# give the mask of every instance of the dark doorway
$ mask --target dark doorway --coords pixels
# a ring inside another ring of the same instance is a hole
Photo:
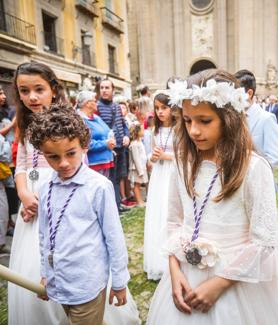
[[[200,60],[196,62],[195,62],[191,68],[190,72],[190,76],[191,75],[196,73],[207,69],[216,68],[215,64],[208,60]]]

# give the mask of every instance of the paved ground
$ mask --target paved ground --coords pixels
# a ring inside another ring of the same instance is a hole
[[[129,267],[131,278],[129,285],[130,290],[137,304],[138,309],[140,313],[140,317],[143,325],[145,323],[148,311],[150,300],[157,284],[156,282],[147,280],[145,273],[143,271],[143,243],[144,221],[144,208],[134,208],[122,215],[121,219],[125,235],[129,253]],[[0,325],[7,325],[7,283],[0,280]],[[0,254],[0,264],[8,266],[9,260],[9,254]],[[7,248],[10,249],[11,237],[7,237]]]

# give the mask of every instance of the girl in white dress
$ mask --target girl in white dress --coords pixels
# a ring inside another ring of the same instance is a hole
[[[147,165],[147,157],[144,145],[142,139],[144,132],[143,126],[139,122],[135,122],[129,127],[130,137],[131,141],[129,147],[129,169],[128,178],[131,184],[137,203],[138,207],[144,207],[144,203],[141,192],[141,184],[148,184]]]
[[[146,207],[144,233],[144,270],[147,274],[148,279],[158,280],[162,277],[163,271],[167,266],[168,261],[163,255],[161,249],[161,244],[165,239],[166,234],[165,230],[168,211],[168,204],[167,200],[168,196],[170,173],[173,157],[173,128],[175,120],[172,114],[169,104],[169,97],[166,90],[158,90],[154,96],[154,111],[155,109],[154,124],[153,151],[150,160],[153,164],[151,175],[149,183]]]
[[[10,262],[10,268],[26,278],[39,283],[40,279],[40,260],[38,230],[37,208],[38,204],[37,194],[40,187],[43,183],[48,181],[52,173],[52,171],[43,156],[39,154],[26,139],[26,130],[30,122],[30,118],[33,113],[39,112],[45,107],[49,107],[52,102],[65,101],[64,91],[53,71],[47,66],[40,63],[32,62],[19,65],[16,71],[14,83],[15,83],[17,107],[17,122],[20,133],[20,142],[18,147],[17,164],[15,176],[18,194],[22,203],[19,211],[12,243]],[[67,324],[67,320],[64,312],[61,306],[52,302],[46,303],[37,298],[35,294],[15,285],[9,283],[8,290],[8,297],[9,325],[30,325]]]
[[[49,180],[53,171],[42,155],[37,153],[27,139],[26,131],[32,114],[39,112],[45,107],[49,107],[51,103],[65,102],[64,90],[54,73],[48,66],[35,62],[21,64],[17,69],[14,82],[16,91],[17,109],[17,122],[20,133],[20,140],[17,157],[16,177],[17,190],[22,203],[19,211],[12,243],[10,262],[10,268],[26,278],[39,283],[40,279],[40,262],[38,220],[36,215],[38,204],[37,194],[41,186]],[[52,301],[45,302],[41,300],[33,293],[9,282],[8,289],[8,303],[9,325],[65,325],[69,323],[62,307]],[[140,324],[137,307],[127,289],[127,304],[118,308],[108,304],[108,294],[104,318],[107,325],[136,325]]]
[[[177,164],[173,167],[170,179],[167,252],[169,256],[169,270],[165,272],[154,295],[149,312],[147,324],[228,325],[276,325],[278,318],[278,257],[277,253],[278,239],[278,220],[273,176],[270,166],[266,160],[252,151],[252,141],[249,134],[244,112],[247,96],[242,88],[236,88],[238,84],[232,75],[220,70],[206,70],[188,78],[187,82],[177,82],[171,85],[171,103],[182,108],[182,117],[177,126],[175,149]]]

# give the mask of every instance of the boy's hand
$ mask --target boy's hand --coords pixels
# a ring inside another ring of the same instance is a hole
[[[115,290],[112,288],[111,287],[109,298],[109,304],[111,305],[113,302],[113,298],[116,297],[117,301],[117,303],[115,303],[115,306],[120,306],[125,305],[127,301],[126,298],[126,288],[119,290]]]
[[[185,298],[185,302],[190,305],[194,309],[202,311],[204,313],[208,312],[209,310],[223,293],[224,291],[235,283],[235,281],[230,280],[218,277],[214,277],[202,283],[193,291]]]
[[[48,298],[47,294],[43,295],[38,295],[38,299],[39,298],[43,300],[47,301],[49,300],[49,296]],[[40,284],[44,286],[45,287],[46,287],[47,281],[47,279],[45,278],[41,278]]]

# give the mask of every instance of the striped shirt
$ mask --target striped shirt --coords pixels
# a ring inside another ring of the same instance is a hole
[[[97,104],[98,111],[99,115],[102,119],[108,126],[111,129],[113,129],[115,135],[116,141],[116,148],[122,148],[123,146],[123,137],[125,136],[129,136],[129,134],[127,126],[126,126],[124,118],[122,114],[120,106],[110,101],[100,99]]]

